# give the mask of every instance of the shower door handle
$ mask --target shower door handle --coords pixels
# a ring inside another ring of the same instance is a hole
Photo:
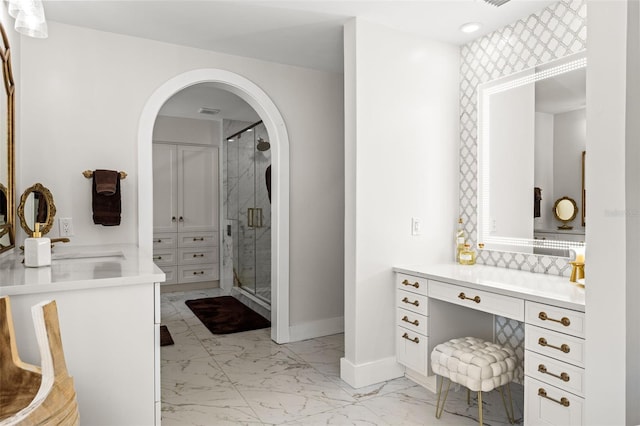
[[[256,208],[255,211],[257,214],[257,228],[262,228],[263,226],[263,221],[262,208]]]
[[[248,208],[247,213],[247,224],[249,228],[253,228],[255,227],[254,222],[254,215],[253,217],[254,212],[254,208]]]

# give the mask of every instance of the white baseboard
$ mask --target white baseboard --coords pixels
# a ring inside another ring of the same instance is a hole
[[[404,367],[397,363],[396,357],[390,357],[379,360],[357,365],[353,364],[345,358],[341,358],[340,363],[341,379],[354,388],[360,388],[404,376],[405,371]]]
[[[309,322],[289,327],[289,341],[292,342],[300,341],[309,339],[336,334],[344,332],[344,317],[337,317],[333,318]]]

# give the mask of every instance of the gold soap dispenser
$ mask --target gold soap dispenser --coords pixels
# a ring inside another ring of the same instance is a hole
[[[584,287],[585,269],[585,254],[584,247],[580,247],[575,249],[575,260],[568,262],[572,265],[572,269],[570,277],[570,282],[575,283],[580,287]]]

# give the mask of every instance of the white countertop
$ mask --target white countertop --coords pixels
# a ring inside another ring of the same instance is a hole
[[[23,254],[18,248],[13,253],[0,258],[0,296],[83,289],[101,287],[122,286],[165,281],[165,274],[153,262],[151,253],[140,249],[135,244],[121,245],[77,246],[56,244],[52,252],[52,266],[27,269],[22,262]]]
[[[393,268],[394,272],[398,272],[429,279],[505,295],[580,311],[585,312],[585,289],[570,282],[568,278],[564,277],[482,265],[461,265],[453,263],[399,266]]]

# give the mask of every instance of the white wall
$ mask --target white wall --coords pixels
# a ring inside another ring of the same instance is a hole
[[[586,176],[588,224],[586,231],[586,321],[588,325],[586,337],[586,372],[585,376],[586,396],[586,425],[615,425],[632,424],[625,421],[627,403],[623,394],[627,379],[634,380],[630,374],[637,376],[637,370],[626,372],[626,312],[627,286],[632,283],[637,286],[637,277],[628,282],[626,272],[626,234],[625,217],[628,213],[625,198],[625,105],[626,79],[626,1],[607,2],[590,0],[588,4],[588,27],[589,35],[587,89],[587,139]],[[637,409],[637,399],[632,404]]]
[[[35,182],[40,181],[52,191],[58,210],[57,217],[73,217],[75,232],[71,244],[102,244],[118,242],[137,242],[137,147],[138,121],[145,102],[154,91],[168,80],[187,71],[206,68],[218,68],[237,73],[254,82],[270,95],[284,117],[290,139],[291,188],[290,199],[290,325],[343,317],[343,206],[344,200],[342,75],[283,65],[87,29],[51,22],[49,26],[49,38],[45,40],[24,39],[22,61],[23,84],[21,117],[23,134],[18,172],[23,180],[18,192]],[[94,225],[91,219],[90,182],[80,174],[83,170],[96,168],[125,170],[130,176],[122,183],[123,215],[121,226],[108,228]]]
[[[455,46],[429,41],[356,18],[345,25],[345,344],[345,356],[341,361],[341,377],[353,386],[358,387],[401,375],[402,371],[395,362],[394,286],[392,269],[393,265],[452,260],[453,254],[453,240],[457,218],[458,129],[459,51]],[[411,216],[421,218],[423,225],[422,236],[410,236]]]

